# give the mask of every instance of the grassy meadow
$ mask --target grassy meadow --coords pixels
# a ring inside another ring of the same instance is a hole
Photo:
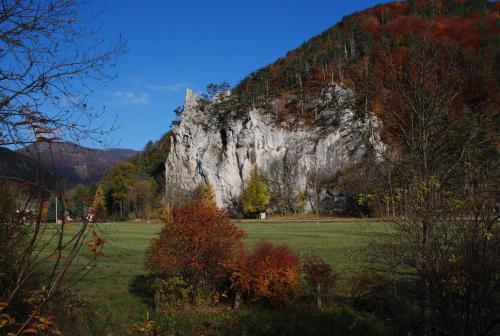
[[[88,305],[94,316],[91,327],[95,333],[105,335],[111,332],[115,335],[122,334],[127,327],[143,318],[147,311],[152,311],[151,304],[143,294],[146,288],[144,282],[146,273],[145,266],[145,250],[151,240],[160,229],[161,224],[119,223],[100,224],[100,228],[107,242],[104,248],[105,257],[100,257],[97,265],[77,286],[79,293],[88,300]],[[353,275],[368,266],[367,253],[374,238],[387,232],[386,226],[379,222],[358,220],[360,221],[335,221],[331,222],[297,221],[284,222],[280,221],[245,221],[236,223],[248,233],[245,242],[248,248],[261,239],[267,239],[275,243],[287,243],[301,258],[314,253],[332,264],[339,275],[339,283],[336,290],[340,294],[347,293],[348,284]]]

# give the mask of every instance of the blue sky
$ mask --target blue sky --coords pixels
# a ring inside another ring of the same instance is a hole
[[[116,69],[117,79],[103,87],[96,87],[96,93],[91,97],[90,104],[97,109],[106,108],[105,122],[117,117],[119,129],[108,136],[115,146],[141,150],[148,140],[155,140],[168,131],[174,116],[173,109],[183,103],[184,91],[188,87],[202,93],[208,83],[226,81],[234,85],[249,73],[276,60],[305,41],[336,23],[344,16],[354,12],[384,2],[372,0],[320,0],[286,1],[271,0],[235,1],[156,1],[109,0],[105,2],[94,0],[95,9],[104,9],[98,20],[101,27],[100,34],[110,39],[121,34],[127,42],[128,53],[120,58]]]

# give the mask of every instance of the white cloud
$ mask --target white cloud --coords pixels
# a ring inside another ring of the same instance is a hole
[[[189,86],[185,83],[174,83],[176,84],[158,85],[148,85],[147,87],[152,90],[161,92],[172,93],[178,93],[188,87]]]
[[[114,91],[109,93],[114,97],[119,99],[122,104],[127,105],[148,105],[150,102],[150,98],[149,94],[145,93],[141,93],[130,91]]]

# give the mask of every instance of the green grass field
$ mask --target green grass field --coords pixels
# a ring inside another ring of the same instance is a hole
[[[96,314],[95,327],[98,333],[106,334],[111,331],[122,330],[139,320],[151,308],[137,292],[141,290],[142,280],[146,273],[144,264],[146,247],[160,228],[160,224],[109,223],[100,225],[107,241],[104,250],[106,255],[100,258],[96,267],[77,287],[80,293],[90,301],[91,308]],[[386,232],[386,225],[371,221],[351,221],[319,222],[318,226],[315,222],[238,222],[239,226],[247,232],[246,245],[251,246],[260,239],[267,239],[276,243],[287,243],[301,258],[312,253],[322,257],[332,264],[340,276],[339,291],[344,291],[353,274],[368,266],[367,253],[370,244],[377,236]]]

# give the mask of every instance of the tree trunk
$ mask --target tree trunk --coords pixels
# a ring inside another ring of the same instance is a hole
[[[235,310],[236,310],[240,307],[241,303],[241,295],[239,291],[237,291],[235,295],[234,303],[233,308]]]
[[[322,305],[321,294],[321,285],[319,282],[317,285],[317,306],[318,310],[321,309]]]

